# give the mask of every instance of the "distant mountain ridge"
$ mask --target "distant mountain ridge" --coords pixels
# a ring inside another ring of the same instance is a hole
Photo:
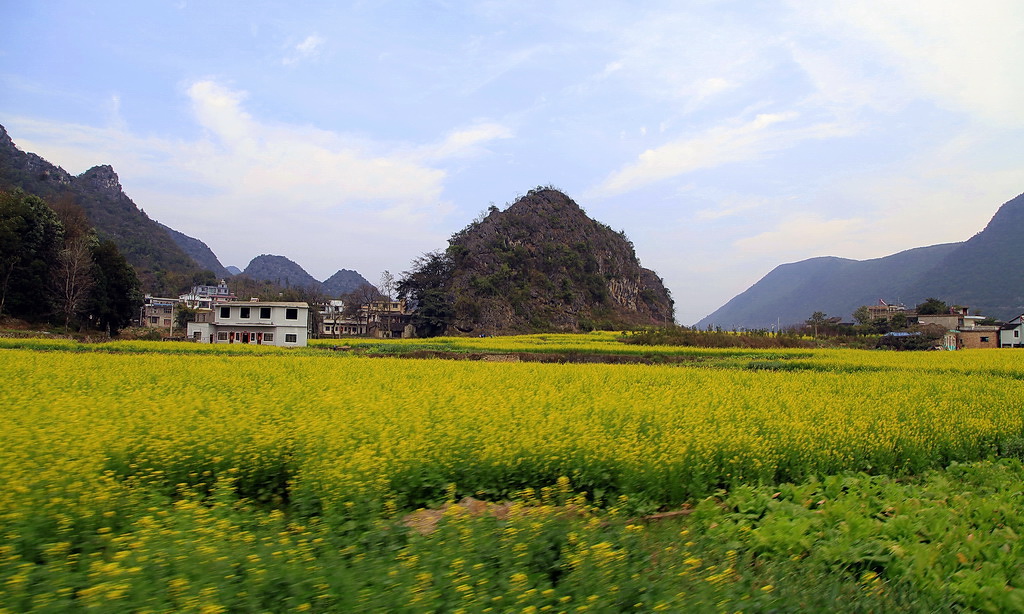
[[[356,271],[341,269],[326,281],[321,282],[314,278],[299,265],[286,257],[277,255],[263,254],[253,259],[241,274],[247,277],[260,281],[267,281],[284,288],[302,288],[319,292],[331,297],[336,297],[354,290],[360,286],[370,283]]]
[[[260,281],[268,281],[284,288],[296,287],[316,290],[320,288],[321,283],[304,270],[300,265],[283,256],[264,254],[253,259],[241,274]]]
[[[1004,204],[996,213],[985,229],[967,241],[912,249],[878,259],[860,261],[831,257],[820,257],[778,266],[755,284],[697,323],[697,327],[719,326],[725,329],[744,328],[769,328],[778,324],[784,326],[804,322],[815,310],[849,319],[857,306],[875,304],[881,299],[915,305],[930,297],[970,307],[972,312],[1007,320],[1024,313],[1024,198],[1024,193]]]

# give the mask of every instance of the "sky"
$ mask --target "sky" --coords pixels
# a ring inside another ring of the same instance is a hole
[[[1024,191],[1024,3],[1017,0],[683,1],[612,2],[601,0],[296,2],[163,0],[133,1],[0,0],[0,121],[16,144],[77,175],[100,163],[114,166],[124,190],[150,217],[207,243],[225,265],[242,267],[262,253],[288,256],[322,281],[341,268],[354,269],[374,283],[385,269],[397,275],[493,205],[503,208],[536,186],[554,186],[569,195],[594,218],[628,234],[643,265],[658,272],[674,296],[677,322],[692,325],[780,265],[820,255],[867,260],[926,245],[966,240],[983,228],[1000,205]]]

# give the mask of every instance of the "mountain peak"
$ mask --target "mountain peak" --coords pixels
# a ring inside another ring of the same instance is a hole
[[[538,187],[501,212],[493,206],[487,215],[451,237],[448,251],[453,271],[447,290],[455,310],[455,325],[458,329],[497,332],[540,330],[582,330],[598,326],[621,326],[670,322],[672,318],[672,300],[658,275],[641,267],[632,245],[624,235],[589,217],[577,203],[559,190]]]
[[[99,165],[91,168],[79,176],[80,179],[90,185],[104,190],[121,192],[122,188],[119,182],[118,176],[111,165]]]
[[[301,266],[284,256],[266,254],[262,254],[251,261],[242,273],[246,276],[259,281],[269,281],[283,287],[302,287],[310,289],[319,290],[321,286],[320,282],[307,273]]]

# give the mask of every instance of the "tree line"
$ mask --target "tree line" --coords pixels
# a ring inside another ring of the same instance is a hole
[[[62,197],[49,202],[16,188],[12,191],[0,191],[0,318],[7,316],[37,324],[44,323],[62,326],[66,331],[88,329],[101,330],[113,335],[131,323],[142,304],[140,283],[135,271],[112,241],[99,237],[82,208],[70,197]]]

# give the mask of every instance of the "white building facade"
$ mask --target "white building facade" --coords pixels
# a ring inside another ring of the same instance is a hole
[[[999,347],[1008,348],[1019,348],[1024,347],[1024,314],[1013,319],[999,330]]]
[[[308,344],[309,305],[304,302],[214,302],[211,309],[197,313],[196,321],[188,323],[187,338],[202,343],[238,343],[292,347],[304,347]]]

